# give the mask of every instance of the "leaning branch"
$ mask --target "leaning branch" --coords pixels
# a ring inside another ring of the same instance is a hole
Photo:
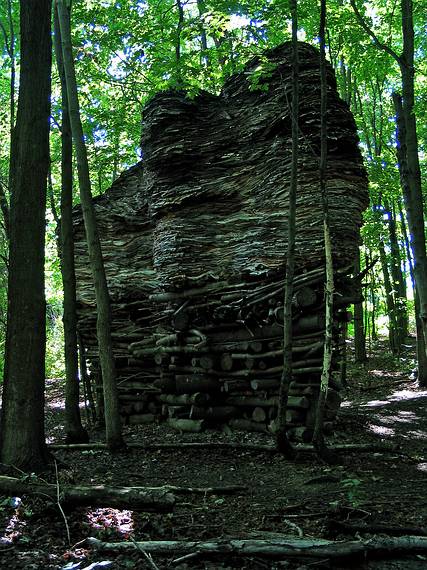
[[[375,46],[379,49],[383,50],[396,60],[400,67],[403,61],[400,56],[391,48],[388,45],[381,42],[374,32],[370,27],[355,4],[355,0],[350,0],[350,5],[351,5],[359,24],[364,30],[371,38],[374,42]]]

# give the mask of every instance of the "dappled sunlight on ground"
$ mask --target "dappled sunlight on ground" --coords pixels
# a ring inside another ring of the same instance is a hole
[[[105,534],[104,538],[127,538],[132,534],[134,530],[133,511],[127,510],[121,510],[113,508],[100,508],[96,509],[88,509],[86,515],[89,525],[99,533]]]
[[[46,406],[51,409],[65,410],[65,400],[56,400],[52,402],[51,402]]]
[[[376,407],[386,406],[389,402],[388,400],[372,400],[364,404],[361,404],[361,407],[367,407],[371,408]]]
[[[422,439],[423,439],[427,440],[427,431],[419,430],[415,430],[407,432],[407,436],[411,438]]]
[[[412,399],[426,398],[427,396],[427,391],[419,391],[415,392],[407,389],[408,390],[402,390],[396,391],[389,397],[389,401],[398,401]]]
[[[391,378],[399,378],[402,376],[402,372],[398,370],[396,371],[392,371],[388,370],[385,374],[384,370],[369,370],[370,377],[371,376],[382,378],[384,377]]]
[[[362,393],[354,399],[343,402],[342,408],[349,410],[357,409],[367,417],[366,430],[380,437],[390,438],[394,440],[398,438],[405,440],[416,440],[423,441],[427,440],[427,390],[420,390],[414,382],[403,382],[403,388],[395,390],[396,386],[391,385],[389,394],[382,394],[380,399],[370,397]],[[374,370],[369,373],[379,372]]]
[[[395,430],[387,427],[371,424],[367,425],[371,431],[376,434],[383,436],[385,435],[390,436],[394,436],[395,434]]]

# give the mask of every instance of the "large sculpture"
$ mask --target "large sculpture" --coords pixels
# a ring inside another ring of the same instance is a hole
[[[192,99],[180,92],[160,92],[145,106],[142,128],[142,161],[125,173],[95,202],[113,308],[113,330],[124,421],[147,422],[156,414],[169,417],[170,423],[184,429],[200,429],[205,424],[230,422],[231,426],[265,430],[274,416],[281,364],[283,282],[286,250],[288,193],[291,159],[291,46],[288,42],[250,61],[242,72],[230,78],[218,96],[204,92]],[[323,321],[324,253],[319,179],[320,91],[318,50],[300,42],[300,147],[298,180],[294,333],[295,375],[291,387],[289,422],[296,435],[308,439],[320,375]],[[348,107],[338,96],[332,67],[328,67],[328,150],[327,181],[336,283],[334,368],[338,370],[346,310],[355,293],[350,276],[358,243],[361,215],[368,202],[366,175],[358,146],[357,129]],[[80,329],[95,376],[97,372],[95,302],[85,246],[81,213],[76,210],[76,252]],[[329,398],[329,416],[332,420],[339,403],[339,380],[334,376]],[[263,66],[268,71],[255,86],[251,79]]]

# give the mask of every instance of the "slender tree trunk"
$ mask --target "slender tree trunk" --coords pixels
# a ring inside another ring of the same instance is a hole
[[[331,371],[332,357],[333,309],[334,282],[332,248],[330,231],[327,186],[327,91],[325,45],[326,0],[321,0],[320,21],[319,37],[320,41],[320,72],[321,94],[320,117],[321,124],[320,141],[320,159],[319,168],[320,190],[322,204],[325,254],[325,270],[326,274],[325,295],[325,332],[323,362],[319,396],[317,405],[313,439],[313,444],[320,458],[328,462],[335,462],[335,457],[327,448],[324,441],[323,426],[324,412],[328,390]]]
[[[295,453],[287,437],[286,424],[286,416],[289,388],[292,377],[292,305],[295,258],[296,203],[298,176],[298,146],[299,129],[298,125],[299,105],[299,65],[297,32],[298,28],[297,13],[297,0],[291,0],[292,30],[292,159],[289,191],[288,240],[286,264],[284,303],[283,359],[283,370],[281,378],[278,407],[276,441],[278,449],[286,456],[292,458]]]
[[[199,14],[201,30],[200,34],[202,54],[201,55],[201,63],[208,67],[209,64],[209,59],[207,53],[208,46],[207,43],[207,36],[203,21],[203,15],[206,9],[204,0],[197,0],[198,14]]]
[[[395,209],[390,207],[385,201],[385,207],[388,212],[388,224],[390,243],[391,275],[395,308],[397,331],[397,338],[400,347],[404,343],[408,335],[408,318],[406,302],[406,286],[402,272],[401,261],[401,253],[396,231]]]
[[[179,64],[181,57],[181,37],[184,20],[184,12],[181,0],[176,0],[176,5],[178,12],[178,23],[177,25],[176,36],[175,53],[176,63]]]
[[[10,94],[10,139],[12,140],[14,126],[15,124],[15,95],[16,73],[15,46],[15,33],[13,21],[12,0],[7,0],[7,14],[9,30],[9,44],[7,47],[8,54],[10,58],[11,62]]]
[[[364,326],[363,301],[354,304],[354,332],[355,354],[355,362],[359,364],[364,364],[367,360],[365,331]],[[354,276],[357,278],[361,271],[360,256],[360,249],[358,248],[357,250],[354,268]],[[361,281],[356,280],[357,285],[356,296],[361,297]]]
[[[12,144],[15,121],[15,94],[16,72],[15,49],[15,34],[12,13],[12,0],[7,0],[7,14],[9,31],[0,23],[4,36],[6,51],[10,59],[10,70],[11,74],[10,81],[9,104],[10,119],[9,126],[9,143],[10,147],[9,156],[10,157],[9,166],[8,187],[0,181],[0,208],[3,215],[4,225],[4,229],[6,240],[9,240],[9,232],[10,216],[8,198],[8,192],[11,188],[11,176],[12,150]]]
[[[61,46],[61,37],[57,13],[55,9],[54,18],[54,44],[58,70],[61,82],[62,108],[62,125],[61,196],[60,247],[61,269],[64,296],[63,303],[64,347],[66,375],[65,398],[65,427],[67,443],[84,443],[88,441],[88,433],[83,427],[81,421],[80,408],[78,362],[77,334],[76,293],[76,282],[74,260],[74,247],[72,213],[73,191],[72,150],[72,138],[68,106],[68,101]]]
[[[383,274],[386,303],[389,325],[389,343],[391,351],[395,354],[400,354],[400,349],[399,340],[397,332],[396,311],[389,270],[387,257],[385,252],[385,248],[382,240],[379,245],[380,258]]]
[[[49,159],[49,135],[51,55],[51,32],[50,28],[51,4],[49,0],[27,0],[21,3],[20,23],[21,45],[20,83],[17,118],[12,145],[10,251],[8,315],[3,401],[1,423],[1,462],[25,469],[35,470],[44,467],[48,456],[45,442],[44,421],[45,357],[46,326],[45,315],[44,268],[46,188]]]
[[[97,419],[96,407],[92,389],[91,380],[88,372],[87,367],[84,344],[83,343],[81,336],[77,330],[77,337],[79,353],[79,361],[80,377],[82,381],[84,387],[86,407],[87,405],[89,407],[91,422],[95,423]]]
[[[80,115],[76,79],[72,52],[70,18],[66,0],[58,0],[56,4],[60,27],[63,58],[66,81],[71,126],[76,154],[82,210],[88,246],[89,260],[93,275],[97,309],[97,331],[100,367],[102,371],[107,443],[111,449],[118,448],[124,445],[122,437],[118,395],[114,360],[111,336],[111,315],[110,302],[100,241],[97,227],[95,210],[93,205],[87,155]]]

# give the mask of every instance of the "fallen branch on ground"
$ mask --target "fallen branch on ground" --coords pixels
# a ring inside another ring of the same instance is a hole
[[[142,510],[152,512],[172,512],[175,502],[175,497],[167,489],[161,488],[127,487],[110,487],[102,485],[94,486],[65,486],[61,489],[60,498],[61,505],[75,506],[80,505],[105,506],[122,508],[127,507],[137,510]],[[57,486],[32,480],[22,480],[10,477],[0,476],[0,493],[15,495],[38,495],[47,497],[58,503]]]
[[[154,489],[162,490],[178,494],[189,494],[216,495],[220,494],[224,495],[247,491],[249,487],[241,485],[218,486],[212,487],[186,487],[170,485],[162,485],[164,486],[153,488]]]
[[[391,553],[427,552],[427,538],[416,536],[404,536],[402,537],[376,537],[366,540],[337,542],[320,539],[273,538],[266,540],[246,539],[231,539],[199,541],[145,541],[137,543],[139,547],[149,554],[156,554],[167,556],[174,554],[184,555],[193,553],[204,554],[226,554],[244,556],[262,556],[274,558],[283,556],[316,558],[320,557],[333,558],[342,558],[357,555],[366,556],[374,552],[376,556],[383,554],[387,555]],[[86,540],[87,545],[102,551],[127,552],[136,549],[133,542],[107,543],[91,537]]]
[[[229,442],[186,442],[164,443],[141,443],[131,442],[126,444],[128,449],[161,450],[178,449],[231,449],[245,451],[249,451],[273,453],[279,453],[278,449],[274,445],[252,444]],[[398,446],[391,444],[338,444],[334,445],[330,445],[328,449],[339,452],[343,451],[369,452],[394,452],[399,453]],[[90,444],[50,444],[49,448],[53,450],[66,450],[70,451],[87,450],[108,450],[106,443],[92,443]],[[294,447],[296,451],[304,453],[313,453],[315,451],[312,445],[307,445],[301,444]]]

